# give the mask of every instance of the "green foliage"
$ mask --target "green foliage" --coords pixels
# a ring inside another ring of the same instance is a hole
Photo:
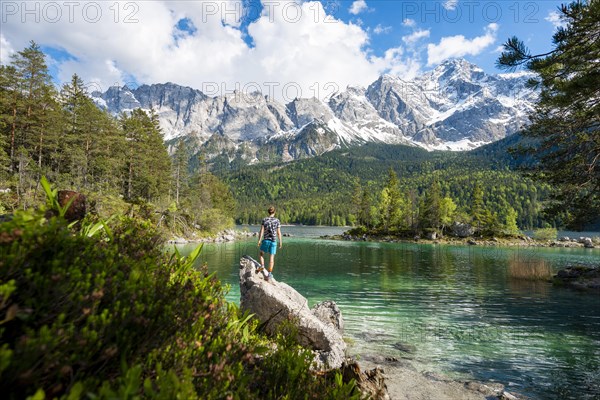
[[[552,38],[553,49],[544,54],[532,55],[521,40],[514,37],[508,40],[497,63],[500,67],[511,69],[523,66],[536,74],[536,78],[531,80],[531,85],[542,88],[538,103],[530,116],[531,125],[522,133],[533,142],[524,151],[536,161],[528,167],[537,177],[558,189],[553,197],[554,203],[549,212],[553,215],[568,215],[570,225],[580,229],[587,222],[597,220],[600,215],[600,151],[598,147],[600,140],[600,103],[597,98],[600,87],[600,24],[600,1],[584,0],[560,6],[560,17],[564,25],[556,30]]]
[[[236,213],[238,223],[259,223],[262,217],[262,210],[271,203],[278,205],[278,217],[285,223],[344,225],[353,223],[373,227],[385,222],[381,216],[383,193],[388,181],[391,167],[398,178],[398,190],[397,223],[389,225],[413,229],[419,224],[419,205],[437,180],[439,187],[439,199],[450,198],[456,206],[455,218],[471,223],[475,185],[479,185],[476,218],[482,229],[496,220],[503,223],[508,205],[517,212],[517,225],[526,230],[540,226],[545,222],[555,224],[554,219],[543,220],[542,211],[551,191],[549,186],[533,181],[510,169],[512,159],[506,152],[508,146],[515,144],[512,138],[502,143],[496,143],[471,152],[458,153],[430,152],[413,147],[372,144],[334,151],[318,157],[281,164],[247,166],[234,171],[215,171],[230,187],[238,205]],[[438,227],[450,225],[438,219],[442,216],[436,211],[433,220]],[[485,209],[496,211],[497,219]],[[432,205],[439,203],[434,198],[430,198]]]
[[[6,399],[37,398],[161,399],[176,398],[262,398],[266,392],[289,398],[338,398],[352,391],[352,385],[310,374],[310,353],[289,342],[280,344],[272,354],[265,354],[265,338],[255,332],[257,324],[224,299],[224,287],[203,267],[197,270],[193,267],[200,252],[200,247],[187,258],[165,253],[158,232],[147,222],[125,218],[114,219],[109,229],[84,228],[83,232],[74,232],[61,217],[45,218],[43,210],[37,213],[17,211],[11,221],[0,224],[0,389]]]
[[[47,206],[51,209],[57,212],[60,217],[64,217],[75,198],[73,197],[63,206],[60,205],[58,198],[58,192],[56,189],[52,189],[45,176],[42,176],[40,183],[46,195],[47,202]]]
[[[420,213],[421,222],[420,226],[423,228],[432,228],[435,230],[439,229],[442,225],[441,195],[440,183],[434,180],[429,188],[425,193],[422,204],[422,209]]]
[[[0,65],[0,189],[9,188],[11,193],[0,193],[0,210],[26,209],[41,203],[40,177],[46,176],[59,187],[85,193],[91,201],[93,211],[104,217],[129,211],[131,216],[144,208],[152,208],[151,212],[138,212],[171,233],[190,236],[199,231],[214,233],[231,225],[235,204],[229,190],[214,176],[206,172],[190,177],[188,173],[189,152],[183,142],[177,147],[172,161],[164,144],[156,113],[137,109],[116,119],[98,108],[89,96],[82,80],[77,74],[57,92],[52,84],[45,56],[38,45],[33,42],[29,47],[15,54],[10,65]],[[169,209],[173,200],[178,209]]]
[[[533,236],[536,239],[541,241],[545,241],[556,240],[557,238],[558,233],[556,228],[541,228],[534,231]]]
[[[189,152],[184,141],[180,140],[177,145],[174,155],[173,164],[173,175],[175,194],[175,198],[176,204],[179,204],[180,193],[181,195],[189,184],[188,168],[189,164]]]
[[[59,123],[64,131],[64,139],[58,142],[51,166],[52,172],[60,169],[61,173],[53,173],[53,182],[67,182],[79,190],[93,190],[107,192],[116,191],[121,184],[122,175],[118,171],[123,168],[124,158],[123,150],[126,146],[125,136],[114,119],[106,113],[100,110],[89,97],[83,82],[75,73],[70,83],[64,84],[60,92],[61,118]]]
[[[505,234],[512,236],[517,235],[521,232],[520,231],[517,225],[517,219],[518,215],[514,208],[509,206],[506,213],[504,223]]]
[[[134,199],[155,200],[167,193],[169,189],[171,162],[162,140],[162,136],[157,117],[153,112],[149,115],[141,109],[134,109],[130,115],[121,115],[122,128],[125,134],[127,144],[126,149],[127,158],[124,168],[124,174],[126,178],[124,190],[127,199]]]
[[[440,203],[440,221],[442,225],[442,231],[446,227],[452,224],[455,220],[456,213],[457,207],[452,198],[448,197],[444,197]]]
[[[258,398],[271,399],[301,400],[306,399],[338,399],[359,400],[361,396],[353,381],[346,384],[342,381],[340,373],[333,375],[333,380],[323,380],[311,373],[310,369],[314,356],[312,352],[299,346],[295,340],[297,336],[297,329],[291,321],[280,325],[278,333],[275,338],[276,348],[264,362],[261,373],[253,384],[260,394]],[[320,388],[316,391],[298,390],[297,388]],[[271,374],[270,371],[280,371],[280,374]]]

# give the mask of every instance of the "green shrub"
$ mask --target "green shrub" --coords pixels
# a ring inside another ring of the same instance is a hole
[[[369,231],[365,226],[357,226],[359,227],[355,227],[347,231],[347,234],[354,236],[361,236],[370,232]]]
[[[266,354],[265,338],[254,331],[256,325],[224,299],[224,289],[218,280],[204,269],[194,270],[192,260],[165,253],[162,240],[150,223],[126,218],[115,219],[110,227],[86,226],[74,232],[61,217],[46,219],[41,212],[17,212],[11,221],[0,224],[0,391],[6,399],[41,398],[120,398],[204,398],[261,398],[273,388],[270,383],[288,381],[287,385],[277,385],[277,394],[284,398],[319,398],[354,393],[353,385],[330,379],[318,378],[309,372],[310,358],[308,353],[290,344],[280,345],[272,354]],[[268,360],[260,364],[253,362],[258,356]]]
[[[540,240],[541,241],[545,241],[556,240],[557,238],[558,232],[556,228],[542,228],[534,231],[533,234],[534,239]]]

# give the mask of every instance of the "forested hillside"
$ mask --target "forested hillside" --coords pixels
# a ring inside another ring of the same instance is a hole
[[[454,153],[442,152],[428,152],[419,148],[397,145],[372,144],[335,151],[319,157],[290,163],[241,167],[234,171],[224,170],[216,172],[229,184],[238,203],[238,223],[257,223],[264,213],[265,206],[271,203],[278,205],[280,218],[287,223],[353,225],[359,223],[361,208],[367,203],[372,224],[384,218],[379,209],[382,199],[382,191],[388,179],[388,171],[393,169],[399,180],[399,188],[401,199],[409,204],[411,218],[416,222],[419,218],[419,203],[424,201],[434,182],[438,185],[441,197],[450,197],[456,206],[456,216],[458,220],[467,219],[472,207],[475,186],[481,187],[484,207],[502,223],[512,207],[516,213],[516,222],[521,229],[533,228],[561,221],[545,220],[541,213],[545,200],[549,197],[550,188],[524,177],[512,168],[526,160],[516,160],[507,152],[507,148],[517,146],[518,137],[512,137],[471,152]]]
[[[151,219],[171,233],[188,235],[193,231],[213,232],[229,225],[232,221],[234,205],[229,189],[207,170],[200,170],[195,174],[188,174],[190,151],[184,146],[178,146],[172,160],[163,141],[156,113],[137,109],[116,118],[99,109],[90,98],[82,80],[76,75],[58,90],[52,82],[44,54],[33,41],[30,46],[14,55],[10,64],[0,66],[0,214],[37,205],[44,199],[39,183],[44,175],[59,188],[74,190],[86,194],[92,201],[93,210],[107,216],[114,213],[136,213],[144,218]]]

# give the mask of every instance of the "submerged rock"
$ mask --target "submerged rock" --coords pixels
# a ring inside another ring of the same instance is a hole
[[[275,333],[281,322],[294,321],[298,329],[298,342],[303,346],[313,350],[317,354],[316,361],[321,369],[340,368],[345,359],[346,344],[336,326],[343,327],[341,313],[333,301],[327,305],[322,304],[316,308],[320,318],[308,308],[308,302],[303,296],[290,286],[282,282],[277,282],[273,280],[265,281],[260,273],[256,273],[256,261],[245,255],[240,262],[240,307],[254,314],[261,322],[267,333]]]
[[[411,354],[416,352],[416,347],[413,345],[408,344],[400,342],[396,342],[391,346],[404,353],[408,353]]]
[[[582,266],[571,266],[559,271],[553,278],[554,285],[559,285],[571,287],[578,289],[591,289],[600,290],[600,267],[595,268]]]

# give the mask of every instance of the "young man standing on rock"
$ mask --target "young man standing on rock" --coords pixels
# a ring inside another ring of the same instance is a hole
[[[261,266],[260,270],[262,270],[266,280],[270,280],[272,277],[272,273],[274,266],[274,260],[277,249],[277,238],[279,241],[279,248],[282,248],[282,237],[280,227],[281,225],[279,219],[275,218],[275,207],[271,206],[268,210],[269,216],[263,219],[261,229],[258,238],[258,245],[260,249],[260,262]],[[268,272],[263,268],[265,264],[264,260],[264,253],[270,253],[269,267]]]

